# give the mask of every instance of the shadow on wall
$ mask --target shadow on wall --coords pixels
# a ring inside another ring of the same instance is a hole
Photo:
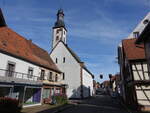
[[[92,96],[91,93],[92,95],[90,87],[87,87],[83,85],[77,88],[78,89],[73,89],[72,94],[69,99],[77,99],[86,98]]]

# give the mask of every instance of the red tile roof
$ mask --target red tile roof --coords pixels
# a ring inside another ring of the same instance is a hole
[[[143,44],[141,45],[137,45],[135,44],[136,38],[132,38],[134,39],[126,39],[122,41],[122,44],[125,56],[128,60],[132,60],[145,59],[145,54],[144,45]]]
[[[105,80],[102,84],[106,87],[108,87],[110,85],[110,81],[109,80]]]
[[[47,51],[46,51],[34,44],[29,40],[26,39],[15,32],[9,28],[7,27],[0,27],[0,51],[7,54],[11,55],[15,57],[20,58],[27,61],[48,69],[50,69],[57,72],[61,72],[60,71],[55,64],[54,64]]]
[[[116,76],[114,74],[111,78],[111,81],[115,81],[116,80]]]

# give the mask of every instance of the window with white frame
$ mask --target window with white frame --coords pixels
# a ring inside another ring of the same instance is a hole
[[[55,78],[55,82],[59,81],[58,80],[58,75],[56,73]]]
[[[41,70],[40,80],[44,80],[45,76],[45,70]]]
[[[134,80],[150,80],[150,77],[148,73],[148,67],[146,62],[136,62],[138,63],[133,63],[132,66],[132,68]]]
[[[32,78],[33,76],[33,69],[34,68],[30,67],[28,69],[28,78]]]
[[[65,80],[65,73],[63,73],[63,78],[61,79]]]
[[[49,81],[52,81],[53,77],[52,79],[52,74],[54,73],[50,72],[49,75],[49,79],[48,77]]]
[[[14,75],[15,67],[15,63],[10,61],[8,61],[7,68],[7,76],[9,77],[13,77]]]

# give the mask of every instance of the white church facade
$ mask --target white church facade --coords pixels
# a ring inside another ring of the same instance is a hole
[[[80,59],[72,50],[67,44],[67,30],[64,23],[64,14],[62,9],[59,9],[57,15],[57,20],[53,28],[52,46],[52,50],[50,54],[50,55],[52,59],[60,70],[62,71],[63,75],[63,79],[65,84],[68,84],[68,88],[66,89],[66,93],[68,98],[85,98],[93,95],[93,81],[94,77],[92,73],[88,70],[84,64]]]

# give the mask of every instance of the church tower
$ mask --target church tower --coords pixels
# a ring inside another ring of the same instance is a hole
[[[65,28],[64,17],[64,13],[62,9],[59,9],[57,13],[57,21],[56,21],[54,26],[53,29],[53,35],[52,44],[52,48],[54,48],[59,41],[63,41],[66,45],[66,40],[67,36],[66,38],[67,33],[67,29]]]

